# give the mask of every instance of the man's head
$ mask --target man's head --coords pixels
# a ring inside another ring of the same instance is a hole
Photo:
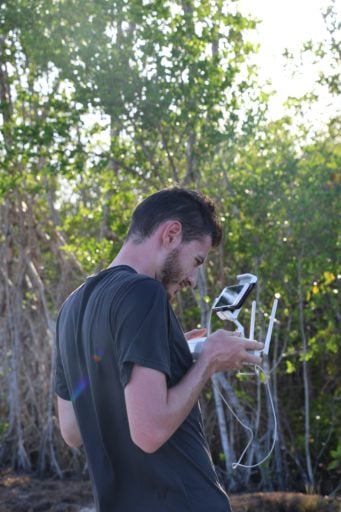
[[[160,191],[148,197],[138,205],[133,214],[131,224],[127,238],[137,244],[150,237],[157,227],[164,222],[170,220],[176,220],[180,222],[182,227],[182,242],[189,242],[201,239],[206,236],[211,237],[213,247],[218,246],[221,240],[222,232],[220,224],[217,221],[214,204],[207,198],[201,194],[195,191],[179,188],[173,188]]]

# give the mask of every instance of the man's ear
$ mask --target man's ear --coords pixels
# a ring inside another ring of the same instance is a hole
[[[182,241],[182,225],[180,221],[176,220],[165,221],[164,228],[162,231],[162,241],[164,246],[168,248],[176,248]]]

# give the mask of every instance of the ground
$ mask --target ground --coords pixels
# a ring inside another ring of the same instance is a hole
[[[5,471],[0,474],[0,512],[94,512],[91,488],[89,482],[84,480],[64,480],[46,479],[42,480],[25,475],[18,475]],[[231,495],[231,502],[234,512],[341,512],[341,498],[330,498],[314,495],[306,495],[295,493],[255,493],[251,494]],[[142,507],[140,512],[145,512]]]

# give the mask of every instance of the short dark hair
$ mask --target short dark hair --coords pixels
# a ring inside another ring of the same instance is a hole
[[[131,224],[128,232],[127,239],[133,238],[136,243],[142,242],[145,238],[149,237],[160,224],[168,220],[178,220],[182,226],[182,242],[188,242],[199,239],[207,235],[211,237],[213,247],[219,246],[222,236],[222,229],[217,219],[215,207],[212,201],[202,194],[193,190],[181,188],[171,188],[162,190],[153,194],[142,201],[133,212]]]

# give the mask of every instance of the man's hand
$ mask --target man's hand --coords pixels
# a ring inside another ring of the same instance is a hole
[[[208,360],[212,373],[224,371],[228,371],[240,369],[243,364],[261,364],[261,357],[252,353],[254,351],[263,350],[264,344],[256,341],[240,337],[239,333],[220,329],[208,337],[206,341],[203,345],[203,349],[199,359],[202,357]]]
[[[192,339],[202,337],[206,335],[207,331],[207,329],[205,328],[201,328],[199,329],[194,329],[183,334],[188,342],[190,340]]]

